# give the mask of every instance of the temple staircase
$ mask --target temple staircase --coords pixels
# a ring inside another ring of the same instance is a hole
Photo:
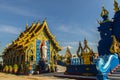
[[[108,79],[113,80],[120,80],[120,65],[119,65],[111,71],[108,75]],[[114,64],[113,63],[113,65],[114,65]]]

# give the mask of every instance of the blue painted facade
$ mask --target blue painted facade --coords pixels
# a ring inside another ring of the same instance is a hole
[[[40,47],[41,41],[40,40],[36,40],[36,64],[37,62],[37,65],[40,60]],[[47,50],[47,64],[51,63],[50,62],[50,41],[48,40],[47,39],[46,44],[48,49]]]
[[[40,45],[41,41],[40,40],[36,40],[36,64],[37,62],[37,65],[40,60]]]
[[[109,50],[112,43],[112,37],[111,37],[113,34],[112,28],[113,30],[112,26],[112,22],[111,21],[107,21],[108,22],[101,23],[99,28],[98,26],[98,32],[99,30],[101,39],[98,44],[99,44],[98,49],[99,55],[103,55],[107,54],[107,55],[111,52]]]
[[[120,11],[116,12],[113,19],[114,19],[113,24],[113,33],[116,37],[119,42],[120,42]]]
[[[112,35],[115,35],[118,41],[120,42],[120,11],[116,12],[114,17],[112,22],[112,20],[105,20],[103,16],[103,21],[101,22],[99,28],[98,26],[98,30],[100,33],[100,38],[101,38],[98,44],[98,51],[99,55],[106,55],[104,54],[108,55],[111,54],[110,51],[110,47],[112,43]]]
[[[47,64],[51,63],[50,62],[50,41],[48,41],[50,40],[46,41],[47,45],[47,49],[48,47],[47,52],[47,60],[48,60]]]

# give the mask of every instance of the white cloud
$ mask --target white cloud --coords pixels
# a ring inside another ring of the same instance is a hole
[[[84,37],[91,36],[91,35],[90,31],[88,31],[84,28],[83,27],[79,27],[79,25],[69,25],[71,26],[67,25],[62,25],[58,27],[57,30],[61,30],[60,31],[72,34],[79,35],[83,35]]]
[[[96,46],[99,44],[96,42],[90,42],[87,44],[93,46],[91,45]]]
[[[96,34],[99,34],[98,30],[96,29],[98,28],[90,28],[90,31]]]
[[[4,33],[15,34],[19,34],[21,31],[21,29],[13,26],[7,25],[0,25],[0,32]]]
[[[4,4],[0,4],[0,9],[3,11],[11,12],[11,13],[25,16],[39,16],[33,12],[31,12],[31,11],[17,6],[13,6]]]
[[[67,49],[67,47],[70,49],[74,48],[71,46],[63,46],[62,49]]]
[[[67,45],[75,46],[79,44],[79,42],[75,41],[60,41],[61,46],[64,45],[68,46]]]

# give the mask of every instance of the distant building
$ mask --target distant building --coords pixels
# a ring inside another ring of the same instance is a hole
[[[61,51],[61,47],[60,47],[58,42],[55,40],[55,36],[52,35],[49,29],[46,21],[44,20],[42,24],[39,23],[41,22],[33,23],[29,28],[27,23],[26,25],[26,30],[22,32],[21,33],[16,40],[13,41],[12,44],[11,44],[4,50],[3,55],[4,53],[3,58],[3,64],[6,65],[12,65],[16,64],[20,65],[21,64],[25,64],[29,62],[30,63],[34,64],[38,64],[38,63],[41,59],[45,60],[48,64],[54,60],[54,55],[57,55],[59,50],[60,51]]]

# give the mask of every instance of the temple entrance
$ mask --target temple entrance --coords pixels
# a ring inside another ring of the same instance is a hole
[[[49,41],[41,40],[43,41],[37,40],[36,45],[36,62],[40,73],[43,72],[48,72],[49,70],[50,56],[50,42]]]
[[[51,42],[47,41],[42,40],[44,41],[37,40],[36,43],[36,60],[37,64],[40,60],[44,60],[48,65],[50,61],[50,43]]]

